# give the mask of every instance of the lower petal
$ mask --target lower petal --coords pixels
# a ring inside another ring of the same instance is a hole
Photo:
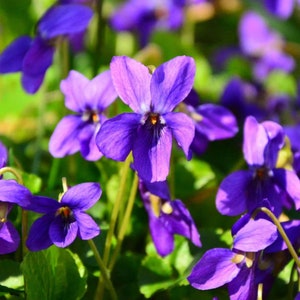
[[[13,252],[17,250],[20,241],[20,237],[18,231],[16,230],[11,222],[7,221],[7,222],[0,224],[0,255],[1,255]]]
[[[78,225],[78,233],[79,237],[83,240],[87,240],[91,239],[100,234],[100,229],[98,225],[95,222],[88,214],[80,212],[74,212]]]

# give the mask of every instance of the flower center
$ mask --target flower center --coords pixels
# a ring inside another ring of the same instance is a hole
[[[90,122],[96,124],[100,122],[100,119],[98,114],[97,111],[87,111],[83,113],[82,118],[83,121]]]
[[[255,170],[254,177],[261,181],[266,179],[272,176],[272,171],[267,168],[263,167],[259,168],[258,168]]]
[[[150,113],[148,119],[152,125],[156,125],[160,120],[160,118],[159,114],[155,113]]]
[[[247,252],[245,253],[238,253],[233,257],[232,262],[236,264],[242,263],[244,261],[247,267],[250,268],[252,267],[255,257],[255,253],[253,252]]]
[[[60,208],[56,211],[56,216],[60,215],[63,219],[68,220],[72,219],[73,215],[73,214],[72,210],[68,207],[66,206],[64,206]]]

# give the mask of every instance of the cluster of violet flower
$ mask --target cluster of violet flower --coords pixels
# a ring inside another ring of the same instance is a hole
[[[300,209],[300,181],[297,175],[298,169],[279,164],[279,156],[290,138],[296,162],[300,152],[297,137],[298,127],[283,127],[278,122],[278,112],[275,107],[278,102],[286,99],[274,100],[274,110],[247,103],[247,92],[258,93],[263,79],[275,68],[287,72],[293,71],[295,61],[283,51],[283,39],[268,28],[262,17],[253,12],[248,12],[243,17],[240,24],[241,42],[240,53],[254,62],[253,73],[257,80],[251,87],[238,78],[232,79],[225,88],[219,104],[201,104],[194,87],[196,67],[193,57],[178,56],[153,69],[127,56],[113,56],[109,68],[90,80],[73,69],[59,85],[65,99],[65,106],[73,113],[64,117],[57,125],[50,139],[49,151],[53,157],[61,158],[79,152],[85,160],[97,161],[103,156],[116,161],[125,161],[132,152],[132,169],[138,174],[140,195],[148,216],[150,233],[158,254],[163,257],[174,251],[174,235],[178,234],[190,239],[194,245],[201,247],[200,235],[191,214],[181,200],[171,198],[167,178],[169,174],[173,140],[189,160],[205,152],[209,141],[231,138],[238,132],[238,123],[243,124],[243,154],[249,170],[236,170],[221,181],[216,197],[216,208],[224,216],[241,216],[232,228],[233,245],[231,249],[217,248],[208,250],[194,266],[187,280],[194,288],[202,290],[213,289],[227,284],[230,299],[256,299],[260,289],[267,296],[276,275],[273,270],[282,269],[290,259],[285,238],[281,236],[281,229],[285,232],[292,246],[299,247],[299,220],[281,222],[279,229],[274,223],[286,209]],[[18,233],[6,217],[14,204],[43,215],[34,222],[29,231],[27,246],[31,251],[38,251],[54,245],[58,247],[67,247],[78,237],[86,241],[100,234],[100,229],[93,219],[85,212],[99,200],[102,191],[99,183],[89,182],[65,188],[57,201],[48,197],[32,195],[27,188],[13,180],[1,179],[0,226],[1,245],[0,254],[13,252],[17,249],[20,239]],[[38,23],[36,37],[20,37],[4,50],[0,57],[0,73],[22,72],[22,85],[27,93],[35,93],[42,83],[47,69],[52,63],[56,39],[63,36],[79,47],[93,13],[92,9],[78,1],[61,1],[46,12]],[[165,6],[155,5],[157,1],[139,1],[131,0],[110,19],[115,30],[139,30],[141,47],[147,44],[153,30],[160,26],[171,29],[178,28],[182,22],[182,10],[187,1],[171,1]],[[106,111],[118,97],[133,111],[107,117]],[[272,5],[271,1],[264,1],[269,11],[286,18],[290,13]],[[7,149],[0,143],[0,167],[4,168],[7,163]],[[278,266],[275,257],[285,253],[286,257]],[[132,14],[132,10],[138,12],[135,19],[125,17]]]

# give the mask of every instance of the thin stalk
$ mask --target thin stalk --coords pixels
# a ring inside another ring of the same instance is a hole
[[[259,207],[261,208],[257,208],[256,212],[259,211],[261,211],[268,215],[276,226],[283,239],[286,244],[288,249],[296,264],[299,269],[300,267],[300,261],[298,257],[298,255],[290,241],[283,228],[280,222],[276,217],[270,210],[265,207]]]
[[[106,268],[98,250],[93,240],[88,240],[89,245],[93,252],[98,265],[104,280],[107,288],[109,290],[110,294],[112,300],[117,300],[118,298],[116,292],[110,279],[110,275]],[[99,299],[97,300],[103,299],[96,294],[94,299]]]
[[[109,265],[108,269],[111,271],[113,268],[120,251],[128,226],[130,218],[134,204],[135,201],[138,184],[138,177],[136,173],[135,173],[130,193],[124,217],[123,221],[122,219],[122,223],[117,239],[117,243],[116,248],[115,248],[111,259]]]

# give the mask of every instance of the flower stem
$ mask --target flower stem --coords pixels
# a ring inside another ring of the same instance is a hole
[[[16,180],[19,184],[23,185],[23,180],[21,176],[14,168],[10,167],[4,167],[0,169],[0,176],[4,174],[4,173],[8,173],[8,172],[13,174],[16,178]]]
[[[102,259],[95,244],[93,240],[88,240],[89,245],[93,252],[98,265],[102,275],[110,294],[112,300],[117,300],[118,298],[116,292],[110,279],[110,277],[109,273],[106,268]],[[96,299],[100,300],[101,299],[96,293],[95,298]]]
[[[136,195],[138,183],[138,177],[136,173],[135,173],[130,193],[124,217],[117,239],[117,244],[110,261],[108,269],[111,271],[113,268],[120,251],[122,243],[126,233],[128,226],[134,203]]]
[[[270,210],[265,207],[261,207],[256,210],[257,211],[261,211],[268,215],[276,226],[283,239],[286,244],[288,249],[296,264],[299,269],[300,267],[300,261],[296,252],[290,241],[283,228],[280,222],[276,217]]]

